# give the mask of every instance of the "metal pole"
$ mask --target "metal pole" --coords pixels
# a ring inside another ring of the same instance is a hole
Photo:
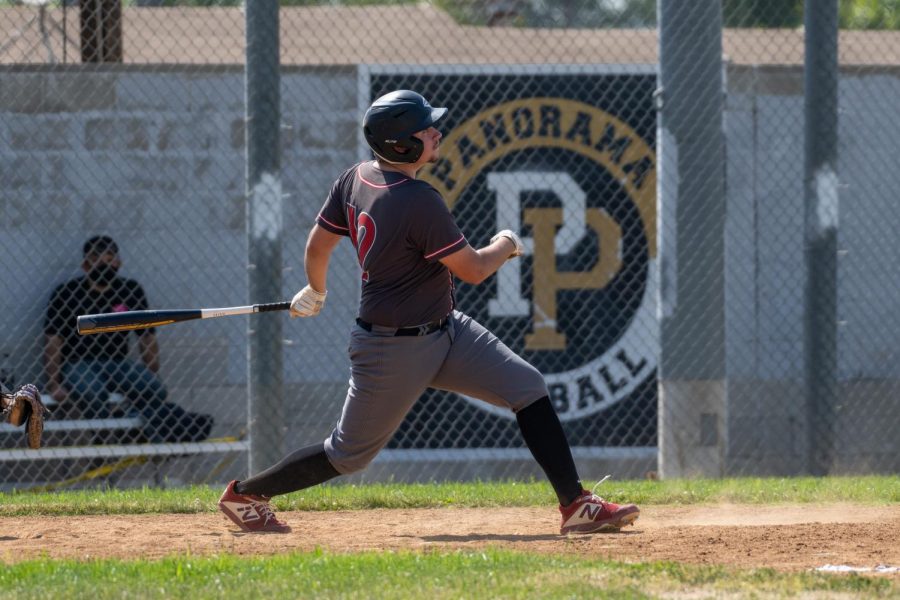
[[[805,290],[804,330],[805,356],[805,397],[807,413],[808,469],[812,475],[827,475],[833,460],[837,353],[836,343],[837,237],[839,208],[837,166],[838,82],[838,0],[805,0],[805,63],[804,68],[805,148],[804,181],[805,221],[804,245],[807,274]]]
[[[724,96],[722,53],[722,19],[721,0],[660,0],[658,6],[659,25],[658,162],[660,277],[661,351],[659,373],[659,467],[662,477],[717,476],[724,474],[727,445],[727,415],[725,373],[725,283],[724,262],[725,176],[723,120]]]
[[[280,176],[280,107],[279,6],[277,0],[254,0],[245,4],[246,30],[246,60],[245,83],[246,116],[247,204],[248,274],[249,304],[279,301],[282,294],[282,194]],[[283,397],[282,320],[277,314],[258,316],[249,320],[248,424],[250,440],[249,471],[255,473],[276,462],[284,453],[284,402]]]

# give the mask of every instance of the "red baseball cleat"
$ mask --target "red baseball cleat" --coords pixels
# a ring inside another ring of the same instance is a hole
[[[218,502],[218,508],[232,521],[244,531],[251,532],[264,532],[287,533],[291,531],[291,527],[285,523],[277,519],[267,497],[237,493],[234,489],[237,480],[231,480]]]
[[[632,524],[639,516],[641,510],[634,504],[620,505],[605,501],[591,491],[583,490],[581,495],[569,505],[558,507],[562,516],[560,531],[561,535],[572,533],[591,533],[617,531],[624,526]],[[597,485],[607,479],[603,478]]]

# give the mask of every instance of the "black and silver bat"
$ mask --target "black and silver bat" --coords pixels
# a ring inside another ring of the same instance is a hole
[[[219,308],[196,309],[154,310],[128,311],[77,316],[77,330],[79,334],[84,335],[109,332],[135,330],[161,326],[179,322],[197,319],[207,319],[228,316],[250,314],[264,312],[290,310],[290,302],[275,303]]]

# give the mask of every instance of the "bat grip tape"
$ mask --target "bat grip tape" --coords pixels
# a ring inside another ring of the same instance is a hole
[[[273,303],[261,304],[255,305],[256,312],[265,312],[285,310],[289,310],[291,303],[289,302],[281,302],[277,303]]]

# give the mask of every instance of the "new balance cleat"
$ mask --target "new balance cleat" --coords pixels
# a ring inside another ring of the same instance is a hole
[[[291,531],[291,527],[285,523],[277,519],[267,497],[237,493],[234,488],[237,480],[233,480],[228,485],[218,502],[218,508],[233,522],[246,532],[266,532],[287,533]]]
[[[591,491],[583,490],[581,495],[569,505],[559,507],[562,518],[560,530],[561,536],[570,533],[592,533],[617,531],[627,525],[631,525],[639,517],[640,511],[635,504],[620,505],[605,501]],[[606,480],[605,477],[600,483]]]

